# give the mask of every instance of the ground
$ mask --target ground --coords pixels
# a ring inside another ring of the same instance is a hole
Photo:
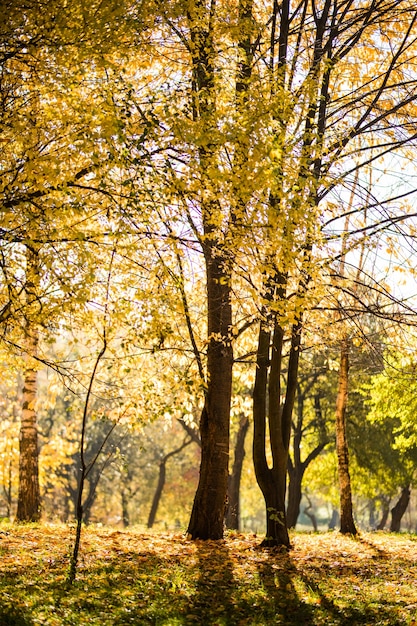
[[[0,626],[75,626],[94,625],[98,626],[145,625],[259,626],[281,624],[298,626],[317,625],[417,625],[417,535],[379,533],[361,534],[359,538],[343,537],[337,532],[312,534],[295,533],[291,535],[292,551],[259,549],[261,538],[253,535],[229,534],[224,541],[215,542],[189,541],[181,534],[166,535],[92,527],[83,529],[79,566],[75,583],[69,588],[66,581],[74,529],[66,526],[38,525],[0,525]]]

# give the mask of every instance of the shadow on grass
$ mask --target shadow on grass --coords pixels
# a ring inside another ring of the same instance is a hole
[[[314,616],[315,610],[313,606],[307,603],[300,598],[295,587],[294,580],[297,573],[295,567],[287,550],[276,549],[262,549],[263,558],[258,562],[258,570],[260,581],[265,591],[269,607],[268,614],[264,617],[270,620],[270,624],[284,624],[290,626],[311,626],[316,623]]]
[[[9,606],[3,604],[3,601],[0,601],[0,622],[1,626],[33,626],[34,623],[30,617],[29,617],[20,609]]]
[[[214,542],[210,541],[206,542],[198,541],[197,546],[197,555],[198,561],[196,565],[198,572],[194,593],[189,598],[184,624],[206,624],[231,625],[237,623],[238,619],[236,615],[237,608],[236,603],[235,583],[233,573],[233,563],[230,557],[229,551],[225,544],[221,541]]]
[[[4,597],[0,599],[0,626],[31,626],[51,623],[69,626],[89,624],[96,626],[260,626],[278,625],[293,626],[348,626],[369,625],[400,626],[410,622],[399,618],[400,612],[388,595],[378,598],[378,579],[384,581],[392,557],[376,547],[370,562],[363,562],[341,552],[323,563],[320,556],[297,562],[290,553],[273,549],[235,548],[231,542],[196,542],[192,544],[180,541],[164,551],[143,541],[140,550],[114,544],[109,541],[107,549],[98,556],[81,561],[77,581],[69,590],[63,586],[62,564],[40,565],[28,572],[2,576]],[[397,568],[390,573],[389,581],[395,581],[399,574]],[[365,589],[368,578],[372,581],[370,586]],[[55,621],[48,621],[53,614]],[[357,543],[358,552],[362,544]]]

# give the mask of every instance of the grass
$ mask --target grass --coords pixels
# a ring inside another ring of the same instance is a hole
[[[76,582],[68,589],[66,580],[73,529],[63,526],[34,525],[24,526],[0,525],[0,626],[66,626],[179,625],[248,626],[283,624],[288,626],[327,625],[417,625],[417,535],[363,534],[357,539],[342,536],[338,533],[293,534],[293,549],[289,552],[259,549],[259,538],[249,535],[231,534],[222,542],[190,542],[180,535],[144,534],[140,532],[88,527],[83,530],[80,560]]]

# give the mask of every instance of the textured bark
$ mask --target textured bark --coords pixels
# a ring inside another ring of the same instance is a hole
[[[207,355],[208,380],[205,401],[200,423],[201,453],[200,475],[188,529],[189,536],[194,539],[218,539],[223,538],[225,509],[227,500],[231,394],[232,380],[233,354],[231,340],[232,315],[230,297],[230,278],[224,271],[224,262],[212,251],[214,258],[207,258],[208,330],[209,341]]]
[[[232,344],[231,270],[232,262],[221,226],[224,216],[220,202],[217,180],[214,174],[218,161],[218,147],[215,142],[216,132],[216,96],[214,63],[216,52],[213,40],[214,32],[215,3],[211,3],[210,10],[201,0],[188,4],[188,19],[190,30],[190,47],[192,62],[192,108],[194,121],[198,123],[199,129],[207,140],[198,149],[201,182],[201,210],[204,233],[201,242],[203,248],[206,272],[207,306],[207,375],[205,401],[200,422],[201,454],[200,474],[188,528],[188,535],[194,539],[219,539],[223,537],[225,508],[227,499],[230,415],[233,357]]]
[[[37,372],[33,364],[37,355],[39,338],[36,324],[28,317],[26,321],[25,334],[25,368],[23,380],[23,389],[22,408],[19,441],[19,484],[16,520],[20,522],[35,522],[39,520],[41,515],[41,503],[39,481],[39,465],[38,432],[36,408],[37,390]],[[26,254],[27,263],[25,293],[28,310],[37,303],[39,278],[38,259],[38,250],[28,247]]]
[[[336,405],[336,446],[338,462],[338,470],[340,494],[340,531],[344,534],[349,534],[356,535],[357,533],[353,517],[351,486],[349,470],[349,456],[346,429],[346,412],[348,397],[349,355],[349,342],[346,338],[342,343],[341,349],[338,386]]]
[[[228,499],[226,515],[226,527],[235,530],[239,530],[240,526],[240,487],[243,464],[245,453],[245,442],[246,436],[249,426],[249,420],[246,415],[242,415],[239,424],[234,451],[234,458],[232,471],[229,476],[228,485]]]
[[[41,515],[41,504],[39,482],[39,473],[38,466],[39,462],[37,418],[35,405],[37,394],[37,372],[29,365],[25,371],[23,387],[23,398],[19,445],[19,487],[16,520],[22,522],[34,522],[39,520]],[[37,337],[33,336],[28,339],[31,354],[36,355]]]
[[[280,404],[281,389],[280,380],[282,368],[283,331],[276,320],[272,334],[270,330],[270,322],[261,322],[259,334],[253,401],[254,432],[253,447],[253,455],[256,478],[264,497],[266,510],[266,536],[262,543],[264,547],[281,546],[290,547],[285,508],[286,483],[292,412],[294,405],[297,379],[301,333],[301,324],[293,327],[287,377],[287,384],[284,404]],[[268,466],[266,454],[266,425],[268,419],[272,458],[272,467]]]
[[[399,499],[395,505],[391,510],[391,519],[390,532],[400,532],[401,526],[401,520],[409,505],[411,492],[409,486],[403,488]]]

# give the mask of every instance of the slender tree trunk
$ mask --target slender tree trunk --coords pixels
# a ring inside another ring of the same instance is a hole
[[[391,510],[391,519],[390,532],[400,532],[401,526],[401,520],[409,505],[411,492],[410,493],[410,488],[411,487],[407,486],[403,488],[399,499],[395,505]]]
[[[308,504],[308,506],[304,508],[304,514],[308,516],[312,524],[314,532],[317,532],[318,530],[317,518],[315,516],[311,500],[310,499],[307,494],[306,495],[305,493]]]
[[[155,522],[156,515],[159,504],[162,494],[165,483],[166,477],[166,457],[160,460],[157,485],[154,494],[150,512],[149,515],[147,525],[148,528],[152,528]]]
[[[302,497],[302,481],[304,474],[304,470],[302,466],[293,466],[289,472],[288,496],[287,509],[287,523],[289,528],[295,528],[300,511],[300,505]]]
[[[280,382],[282,366],[283,331],[276,319],[271,341],[270,319],[261,323],[259,334],[253,401],[254,428],[253,455],[256,478],[264,497],[266,510],[266,536],[262,543],[264,547],[281,546],[290,547],[285,508],[286,483],[292,412],[294,406],[299,359],[301,332],[301,323],[293,327],[287,377],[287,384],[284,404],[280,404],[281,389]],[[272,468],[268,464],[266,454],[266,424],[268,418],[272,457]]]
[[[300,506],[302,495],[302,484],[305,473],[308,467],[313,460],[317,458],[328,442],[326,430],[321,408],[320,399],[318,395],[314,395],[314,404],[316,417],[316,421],[320,436],[321,441],[307,456],[302,462],[301,457],[301,447],[303,435],[304,413],[304,401],[314,384],[316,378],[314,376],[303,392],[301,386],[297,384],[297,418],[293,426],[292,448],[293,452],[292,458],[289,456],[288,477],[289,475],[287,510],[287,523],[289,528],[295,528],[300,511]]]
[[[38,432],[36,408],[37,390],[37,371],[34,366],[32,359],[37,357],[39,337],[35,323],[28,317],[26,321],[25,335],[25,369],[23,381],[23,390],[22,409],[19,442],[19,485],[16,521],[23,522],[34,522],[39,520],[41,515],[41,503],[39,481],[39,465]],[[26,285],[25,289],[28,308],[36,302],[38,297],[39,270],[38,265],[38,250],[27,247]]]
[[[157,485],[155,490],[147,525],[149,529],[154,525],[157,512],[163,491],[166,479],[166,464],[169,459],[179,453],[195,439],[185,439],[182,445],[163,456],[159,463],[159,468]]]
[[[295,528],[300,510],[300,505],[302,494],[302,481],[305,469],[301,460],[301,448],[302,432],[304,413],[304,396],[301,392],[300,385],[297,384],[297,397],[298,401],[297,408],[297,413],[293,429],[292,444],[293,458],[289,457],[288,470],[288,476],[289,480],[288,489],[287,516],[287,523],[289,528]]]
[[[330,530],[335,530],[336,526],[340,520],[340,516],[339,511],[335,508],[333,508],[331,517],[329,521],[328,528]]]
[[[390,510],[389,509],[390,502],[390,498],[381,498],[382,502],[382,512],[381,519],[378,524],[377,526],[377,530],[384,530],[385,527],[387,522]]]
[[[126,528],[130,526],[130,521],[129,510],[128,506],[130,499],[126,490],[122,488],[121,492],[121,496],[122,518],[122,523],[124,528]]]
[[[229,476],[228,487],[228,500],[226,516],[226,527],[235,530],[239,530],[240,526],[240,487],[243,464],[245,453],[245,442],[246,436],[249,426],[249,420],[246,415],[242,415],[239,424],[234,451],[234,459],[232,472]]]
[[[344,338],[341,348],[338,388],[336,404],[336,446],[338,461],[338,470],[340,494],[340,531],[344,534],[348,534],[357,535],[357,530],[353,518],[351,487],[349,468],[349,457],[346,430],[346,412],[348,396],[349,366],[349,340]]]

